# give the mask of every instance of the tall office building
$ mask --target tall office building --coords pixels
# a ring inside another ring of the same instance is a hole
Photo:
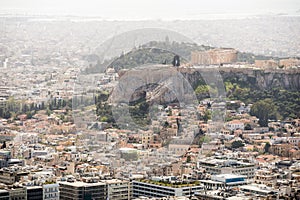
[[[39,200],[43,199],[43,191],[42,186],[28,186],[30,187],[26,187],[27,193],[27,200]]]
[[[90,183],[75,181],[77,182],[59,182],[60,198],[60,200],[106,200],[107,196],[106,192],[107,192],[106,184],[104,183],[99,182],[95,183]]]

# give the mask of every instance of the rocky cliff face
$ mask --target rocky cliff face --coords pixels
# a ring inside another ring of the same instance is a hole
[[[227,80],[234,80],[247,83],[260,89],[269,89],[273,88],[278,87],[289,90],[300,90],[300,69],[278,70],[255,70],[251,68],[220,68],[216,69],[190,69],[192,70],[183,69],[181,70],[182,74],[186,77],[192,85],[196,84],[202,76],[203,72],[211,71],[210,73],[213,75],[220,73],[222,77],[222,81]]]
[[[148,102],[154,102],[161,103],[179,101],[179,102],[194,99],[191,89],[191,86],[196,86],[200,81],[220,86],[224,88],[223,82],[232,80],[250,85],[259,89],[283,88],[289,90],[300,90],[300,69],[279,70],[255,70],[251,68],[175,68],[165,67],[165,69],[147,70],[143,70],[144,73],[137,72],[135,74],[137,78],[130,77],[130,83],[125,84],[127,89],[124,89],[115,91],[111,100],[116,101],[121,99],[129,101],[136,100],[145,96]],[[120,71],[119,75],[122,80],[126,75],[126,71]],[[133,79],[139,80],[140,79],[145,80],[141,82],[139,88]],[[178,73],[182,74],[182,78],[178,78]],[[177,77],[177,78],[173,79],[169,77]],[[133,83],[132,87],[129,86]]]
[[[300,72],[299,70],[297,71],[254,71],[254,80],[255,80],[258,87],[267,89],[270,88],[279,87],[284,88],[290,90],[300,90]]]
[[[180,102],[188,104],[196,100],[193,89],[190,84],[183,75],[179,72],[179,68],[167,66],[159,65],[157,66],[153,66],[131,70],[123,70],[119,71],[119,84],[115,87],[109,100],[112,103],[136,101],[144,96],[148,102],[157,103],[174,102]]]

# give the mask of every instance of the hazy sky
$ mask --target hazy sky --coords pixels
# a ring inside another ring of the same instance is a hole
[[[51,14],[68,15],[91,16],[98,16],[107,19],[190,19],[194,19],[213,16],[222,18],[226,13],[226,16],[234,16],[258,14],[268,14],[283,13],[294,14],[300,11],[300,0],[104,0],[36,0],[0,0],[0,11],[21,14]]]

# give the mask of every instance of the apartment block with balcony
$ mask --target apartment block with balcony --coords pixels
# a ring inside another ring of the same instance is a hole
[[[59,200],[59,185],[57,184],[47,184],[43,185],[43,200]]]
[[[132,189],[131,184],[129,181],[123,180],[113,179],[111,180],[107,180],[103,181],[107,184],[107,196],[109,199],[118,200],[130,200],[132,197]]]
[[[198,168],[204,168],[206,172],[212,175],[221,174],[230,174],[243,175],[247,177],[248,178],[253,178],[256,168],[255,164],[250,162],[245,162],[237,160],[228,160],[224,159],[208,158],[210,159],[205,159],[199,160],[198,164]]]

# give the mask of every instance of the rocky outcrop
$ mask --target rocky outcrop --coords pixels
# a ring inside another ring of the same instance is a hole
[[[119,73],[121,84],[115,89],[111,98],[111,102],[123,102],[134,101],[146,96],[147,102],[152,102],[161,103],[179,101],[177,102],[192,101],[195,97],[191,86],[195,86],[200,82],[198,81],[217,86],[218,90],[224,88],[223,82],[233,80],[241,83],[245,83],[247,87],[251,86],[260,89],[282,88],[289,90],[300,90],[300,69],[287,69],[267,70],[248,68],[223,67],[205,68],[178,68],[167,66],[157,66],[154,69],[146,68],[134,71],[131,70],[127,71],[122,69]],[[219,91],[218,97],[223,95],[225,91],[221,92]]]
[[[173,101],[180,102],[187,104],[190,104],[196,100],[193,89],[190,84],[183,75],[179,72],[179,68],[161,65],[154,66],[141,68],[130,70],[121,70],[119,73],[119,83],[114,89],[109,99],[111,103],[115,103],[135,101],[141,98],[146,96],[146,101],[154,103],[175,102]]]

